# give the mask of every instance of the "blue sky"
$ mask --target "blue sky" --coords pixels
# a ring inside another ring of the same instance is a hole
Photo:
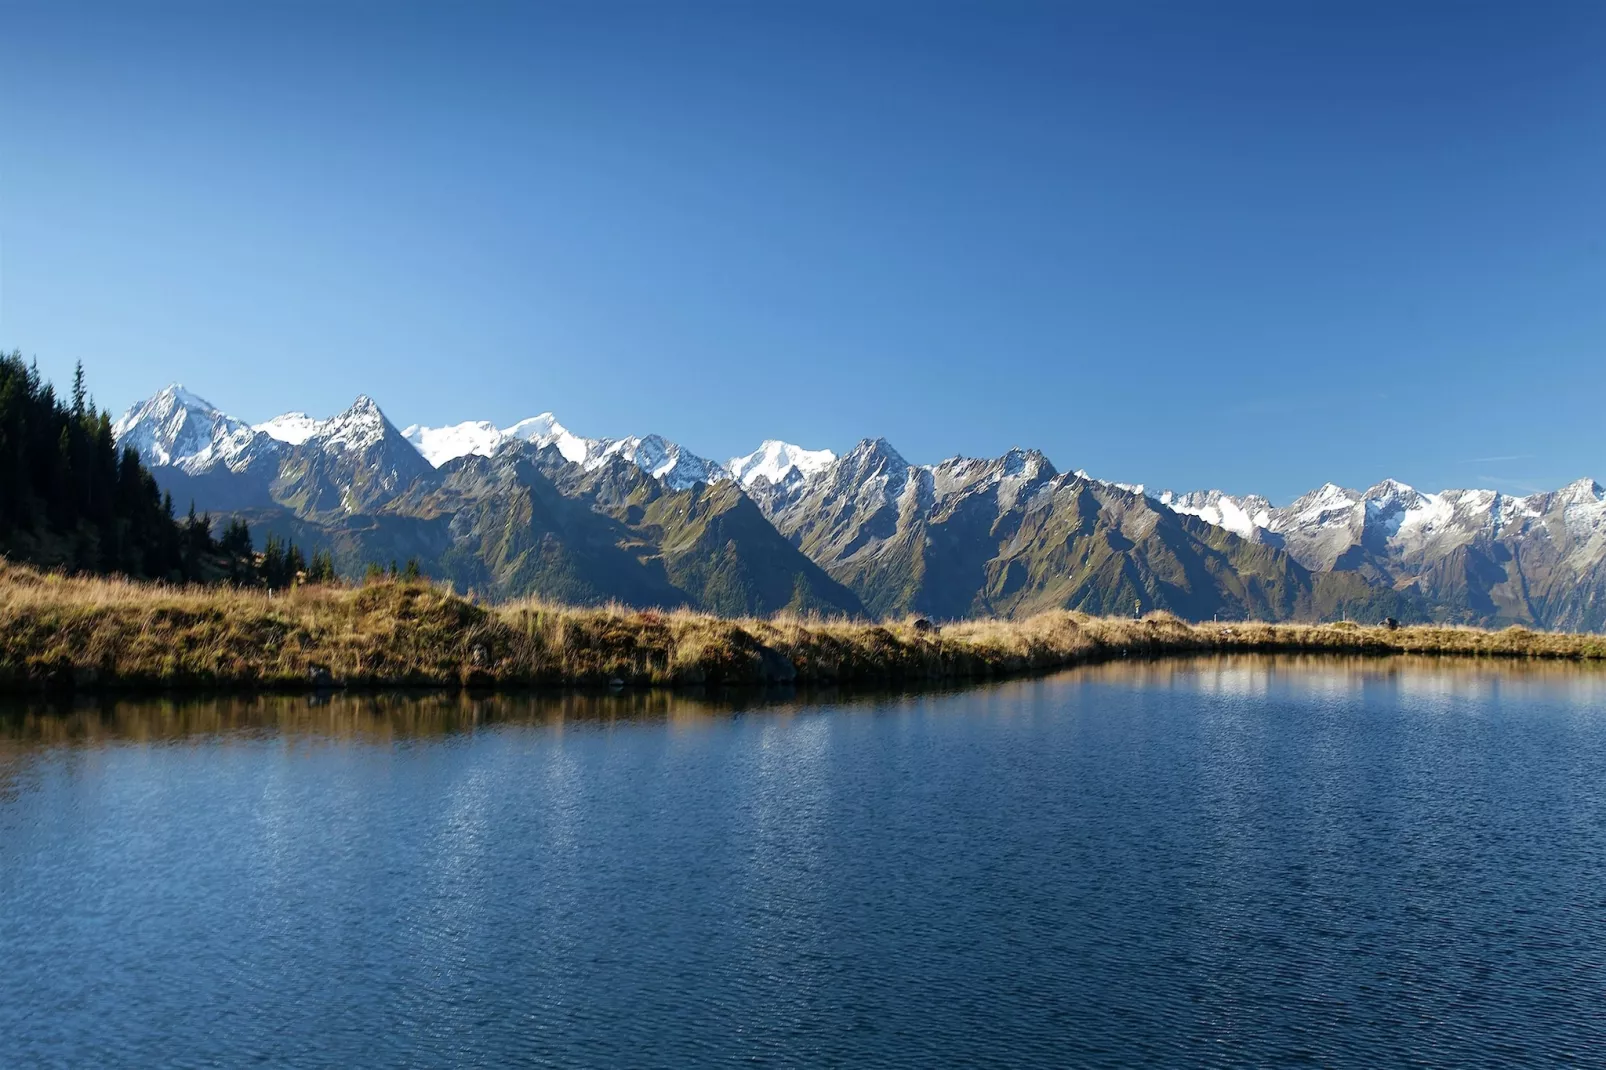
[[[62,380],[81,357],[100,402],[118,411],[173,379],[250,420],[297,408],[323,416],[370,392],[398,424],[517,419],[548,409],[582,435],[659,432],[719,459],[773,437],[839,449],[881,434],[916,462],[1037,445],[1062,468],[1158,486],[1258,491],[1283,501],[1327,479],[1361,487],[1389,475],[1422,486],[1550,487],[1606,469],[1600,426],[1606,359],[1606,3],[1578,3],[638,4],[633,5],[141,4],[9,4],[0,10],[0,346],[21,349]]]

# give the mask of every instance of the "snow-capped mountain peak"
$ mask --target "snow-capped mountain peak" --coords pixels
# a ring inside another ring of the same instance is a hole
[[[1569,505],[1592,504],[1602,501],[1603,495],[1602,487],[1592,478],[1586,477],[1568,484],[1557,492]]]
[[[468,454],[491,455],[505,442],[519,439],[540,448],[553,445],[567,461],[595,470],[617,455],[676,489],[684,489],[698,482],[713,483],[730,477],[724,467],[658,435],[633,436],[617,439],[581,437],[565,428],[550,411],[500,429],[488,422],[480,421],[435,428],[412,424],[402,433],[434,467]]]
[[[189,408],[217,411],[211,403],[186,389],[181,383],[175,382],[170,384],[155,397],[170,397],[179,404]]]
[[[730,478],[725,469],[715,462],[695,455],[657,434],[640,437],[632,436],[606,443],[598,454],[585,462],[587,468],[600,466],[608,457],[616,455],[630,461],[652,476],[663,480],[674,489],[685,489],[698,482],[711,483]]]
[[[533,443],[536,447],[555,446],[565,459],[573,463],[585,463],[591,456],[597,440],[590,440],[574,434],[561,424],[551,412],[546,412],[520,421],[502,431],[503,436]]]
[[[1160,494],[1158,500],[1176,512],[1197,517],[1211,524],[1225,529],[1247,539],[1258,540],[1261,532],[1270,528],[1272,523],[1273,509],[1269,501],[1258,495],[1235,497],[1216,490],[1180,494],[1167,490]]]
[[[283,414],[261,423],[253,425],[253,429],[263,433],[278,441],[293,445],[299,445],[317,432],[322,422],[303,412],[296,411]]]
[[[883,462],[900,467],[908,467],[910,464],[885,437],[877,437],[873,439],[864,439],[853,451],[865,458]]]
[[[467,455],[492,456],[506,439],[506,434],[489,421],[469,421],[434,429],[415,424],[403,429],[401,433],[424,457],[432,466],[437,467],[453,459]]]
[[[1410,508],[1421,505],[1427,496],[1407,484],[1390,478],[1383,480],[1366,490],[1362,495],[1363,500],[1385,508],[1394,508],[1401,507]]]
[[[761,477],[774,484],[779,485],[795,472],[805,479],[819,472],[836,460],[836,455],[828,449],[808,450],[783,441],[771,439],[763,442],[758,449],[749,454],[730,459],[724,467],[743,487],[749,487]]]
[[[351,451],[360,453],[370,449],[382,442],[386,435],[388,421],[373,399],[366,395],[359,395],[347,410],[320,423],[315,433],[308,441],[315,441],[326,451]]]
[[[172,466],[193,475],[220,465],[239,472],[272,448],[272,444],[243,422],[229,416],[176,382],[128,410],[113,426],[113,436],[120,446],[133,446],[151,467]]]

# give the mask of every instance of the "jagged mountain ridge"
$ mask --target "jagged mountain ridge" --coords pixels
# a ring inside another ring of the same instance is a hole
[[[369,398],[327,421],[293,413],[250,427],[175,385],[129,410],[116,426],[119,440],[136,447],[177,501],[246,514],[329,545],[348,572],[393,556],[420,556],[434,573],[500,598],[535,592],[569,600],[696,605],[728,612],[768,612],[784,607],[952,618],[980,614],[1018,615],[1058,605],[1116,614],[1161,607],[1188,617],[1311,618],[1337,614],[1598,628],[1606,623],[1606,504],[1592,480],[1524,499],[1476,490],[1427,495],[1390,480],[1360,493],[1328,484],[1286,506],[1215,491],[1145,497],[1142,487],[1059,472],[1037,451],[1014,450],[996,459],[953,458],[934,465],[912,465],[883,440],[866,440],[842,456],[768,440],[753,453],[719,465],[657,436],[591,440],[571,433],[549,412],[503,429],[484,422],[397,430]]]
[[[954,458],[932,466],[911,465],[883,440],[865,440],[818,477],[766,500],[777,528],[831,574],[859,593],[872,613],[886,615],[913,612],[944,618],[984,615],[1019,616],[1062,606],[1105,615],[1165,609],[1190,618],[1312,618],[1340,611],[1418,616],[1424,611],[1407,595],[1373,586],[1359,577],[1318,576],[1280,552],[1168,510],[1138,493],[1076,473],[1062,474],[1038,451],[1013,450],[994,460]]]
[[[353,412],[369,399],[360,398],[353,408],[324,420],[294,411],[251,426],[224,413],[177,382],[129,409],[113,428],[118,441],[135,447],[151,468],[171,468],[190,476],[212,475],[221,467],[236,473],[254,465],[270,470],[293,450],[312,441],[343,443],[346,425],[364,425],[372,416]],[[588,438],[573,434],[550,411],[503,428],[482,420],[436,427],[413,424],[397,433],[433,468],[467,455],[489,456],[506,443],[520,441],[540,446],[555,445],[567,459],[593,469],[618,455],[678,489],[733,478],[726,466],[694,453],[660,435]],[[750,467],[769,450],[779,450],[780,461],[770,461],[770,471],[783,472],[790,466],[812,471],[831,452],[804,450],[786,443],[766,442],[753,454],[733,461]],[[402,469],[414,467],[399,456],[391,460]]]
[[[687,489],[698,483],[712,483],[731,478],[730,473],[719,463],[696,455],[659,435],[590,439],[573,434],[549,412],[519,422],[503,430],[481,420],[440,427],[410,426],[402,433],[432,465],[436,467],[466,455],[491,456],[507,442],[522,441],[540,446],[555,445],[566,459],[589,469],[599,468],[614,456],[622,457],[678,489]]]
[[[134,447],[149,467],[174,467],[191,476],[220,467],[236,473],[270,462],[278,453],[277,443],[175,383],[128,410],[112,427],[114,439],[121,445]]]
[[[419,558],[431,574],[497,599],[533,594],[576,603],[618,602],[667,608],[689,605],[733,616],[788,610],[862,616],[862,603],[784,540],[724,470],[657,436],[583,441],[546,414],[490,436],[459,435],[470,446],[436,466],[366,396],[326,421],[293,413],[250,429],[176,385],[134,408],[119,423],[123,441],[143,451],[158,478],[181,501],[188,497],[204,509],[244,516],[261,536],[280,533],[308,549],[329,549],[346,575],[360,574],[368,562]],[[245,451],[244,442],[265,462],[235,471],[223,462]]]
[[[1454,489],[1431,494],[1389,479],[1360,492],[1329,483],[1280,508],[1269,508],[1262,498],[1232,498],[1215,491],[1160,495],[1171,508],[1215,522],[1251,520],[1247,537],[1284,548],[1305,566],[1319,571],[1359,573],[1373,582],[1400,588],[1414,586],[1443,620],[1497,625],[1508,624],[1598,630],[1606,621],[1606,494],[1593,479],[1581,479],[1557,491],[1518,496],[1488,490]]]

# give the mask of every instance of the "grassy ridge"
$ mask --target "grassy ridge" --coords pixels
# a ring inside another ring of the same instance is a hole
[[[1462,627],[1419,626],[1390,630],[1346,624],[1183,623],[1163,614],[1136,621],[1055,610],[1018,621],[970,621],[923,633],[910,622],[884,624],[783,616],[767,619],[724,619],[689,611],[653,612],[614,607],[576,608],[527,601],[486,608],[422,583],[382,582],[354,589],[305,587],[278,593],[223,588],[173,587],[125,581],[62,577],[0,562],[0,691],[112,687],[514,686],[580,684],[884,683],[1002,676],[1130,656],[1210,652],[1402,653],[1585,659],[1606,659],[1606,637],[1507,629],[1497,633]]]

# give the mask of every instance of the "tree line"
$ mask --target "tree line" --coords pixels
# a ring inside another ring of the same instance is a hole
[[[199,537],[174,520],[171,498],[162,493],[134,450],[115,448],[110,413],[98,409],[86,391],[81,364],[76,371],[70,397],[62,400],[34,365],[25,364],[19,351],[0,356],[0,554],[49,567],[152,578],[200,579],[193,549]]]

